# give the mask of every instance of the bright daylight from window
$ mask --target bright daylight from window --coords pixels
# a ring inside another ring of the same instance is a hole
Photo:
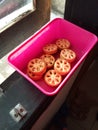
[[[9,27],[24,17],[31,12],[35,10],[35,0],[0,0],[0,33],[5,30],[5,29]]]

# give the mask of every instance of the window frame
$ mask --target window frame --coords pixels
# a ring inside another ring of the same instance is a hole
[[[31,3],[27,5],[26,5],[23,7],[15,11],[14,11],[10,14],[0,20],[0,25],[2,25],[0,28],[0,33],[1,33],[16,23],[21,20],[25,17],[28,16],[28,15],[36,10],[36,0],[32,0],[32,6]],[[10,21],[9,19],[12,17],[12,18]],[[15,16],[16,14],[16,18]]]

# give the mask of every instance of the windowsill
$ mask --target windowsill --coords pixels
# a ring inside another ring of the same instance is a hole
[[[3,118],[1,120],[0,126],[0,130],[2,129],[3,130],[6,126],[7,130],[15,129],[16,130],[29,130],[43,112],[48,106],[50,104],[54,97],[49,97],[45,95],[42,93],[37,89],[30,83],[22,77],[19,73],[15,72],[4,82],[0,85],[5,89],[3,89],[3,93],[1,97],[0,98],[0,114]],[[15,122],[12,118],[9,113],[18,103],[22,104],[22,106],[26,109],[27,113],[27,115],[19,122]],[[6,87],[10,86],[9,87],[9,88]]]

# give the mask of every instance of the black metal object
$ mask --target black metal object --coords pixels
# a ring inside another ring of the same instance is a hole
[[[90,31],[95,34],[98,35],[98,8],[97,4],[98,2],[97,0],[85,0],[87,1],[83,0],[66,0],[65,7],[64,18],[73,23],[89,31]],[[76,79],[76,83],[75,81],[73,85],[77,86],[77,83],[80,82],[80,81],[82,77],[88,69],[90,65],[98,54],[98,44],[96,44],[96,45],[91,51],[87,57],[81,69],[81,70]]]
[[[96,34],[97,36],[98,34],[98,0],[85,0],[87,1],[83,0],[66,0],[65,9],[65,11],[64,18],[84,28]]]
[[[97,4],[98,6],[98,1],[96,0],[85,0],[87,1],[83,0],[66,0],[65,9],[64,18],[73,23],[93,33],[98,36],[98,8]],[[68,100],[70,102],[70,106],[74,100],[76,95],[77,95],[78,91],[77,91],[80,86],[81,83],[83,78],[85,78],[85,75],[88,70],[90,66],[96,58],[98,55],[98,44],[96,44],[92,50],[90,52],[86,58],[86,59],[76,79],[73,85],[69,95]],[[97,113],[96,118],[98,121],[98,115]]]
[[[96,119],[98,122],[98,111],[96,115]]]

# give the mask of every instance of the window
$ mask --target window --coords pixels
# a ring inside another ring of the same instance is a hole
[[[36,4],[35,0],[0,0],[0,33],[6,29],[11,26],[24,17],[27,16],[27,15],[35,10],[35,2]]]

